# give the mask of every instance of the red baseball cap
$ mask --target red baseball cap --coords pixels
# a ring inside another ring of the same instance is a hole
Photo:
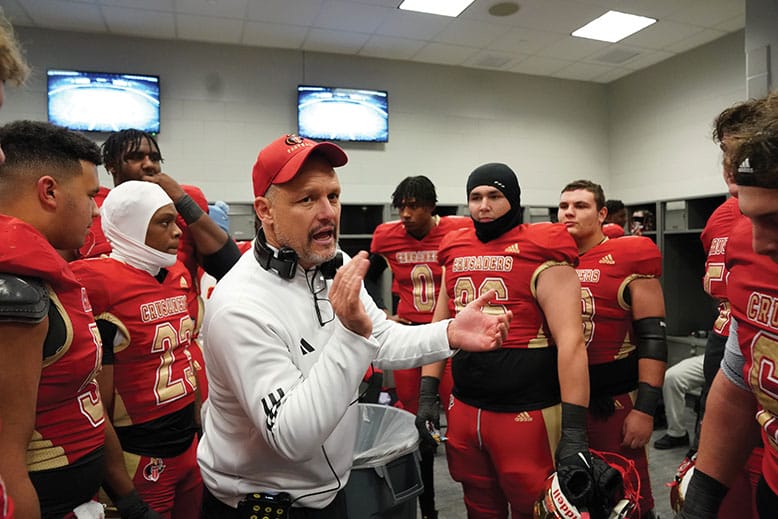
[[[311,153],[315,151],[319,152],[328,160],[332,167],[339,167],[345,165],[348,160],[346,153],[338,146],[330,142],[318,142],[292,134],[287,134],[277,139],[260,151],[253,167],[252,174],[254,193],[255,197],[264,196],[271,184],[282,184],[290,181],[295,177],[303,163]]]

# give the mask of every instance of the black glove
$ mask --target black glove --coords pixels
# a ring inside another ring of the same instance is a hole
[[[131,493],[114,501],[114,503],[118,510],[122,519],[162,519],[162,516],[152,509],[141,498],[135,489]]]
[[[618,502],[624,496],[624,490],[623,479],[619,471],[602,459],[596,456],[592,456],[592,473],[594,485],[594,498],[589,504],[588,508],[592,517],[608,517],[611,511]]]
[[[586,417],[587,409],[583,406],[562,402],[562,431],[560,440],[556,450],[556,463],[557,475],[560,487],[566,498],[575,506],[585,506],[592,499],[594,492],[594,477],[592,471],[592,459],[589,451],[586,430]]]
[[[421,376],[418,408],[415,423],[420,435],[420,449],[425,450],[435,451],[438,445],[438,441],[430,435],[429,424],[438,432],[440,428],[440,401],[438,391],[440,381],[438,378],[427,376]]]
[[[676,515],[676,519],[703,519],[714,518],[717,516],[720,505],[727,492],[727,487],[717,480],[709,476],[695,467],[695,469],[688,486],[682,508],[678,515]]]

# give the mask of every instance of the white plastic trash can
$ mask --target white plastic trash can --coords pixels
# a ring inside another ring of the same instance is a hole
[[[374,404],[358,403],[359,426],[351,475],[345,489],[345,495],[350,518],[369,519],[416,519],[416,497],[424,491],[419,464],[420,456],[418,448],[419,438],[413,414],[398,408]]]

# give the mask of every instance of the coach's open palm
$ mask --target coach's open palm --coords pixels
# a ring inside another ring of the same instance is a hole
[[[496,291],[489,290],[466,306],[450,323],[448,329],[448,339],[451,347],[474,352],[487,351],[499,348],[507,336],[509,324],[513,317],[510,311],[496,315],[492,315],[482,311],[496,295]]]
[[[363,280],[369,266],[368,253],[361,251],[347,263],[338,269],[329,292],[328,296],[336,316],[345,327],[351,331],[366,338],[372,334],[372,322],[365,309],[360,299],[360,292]]]

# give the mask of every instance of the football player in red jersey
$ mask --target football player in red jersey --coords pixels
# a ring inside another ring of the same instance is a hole
[[[208,209],[207,202],[201,190],[193,186],[181,185],[161,170],[163,159],[158,143],[153,135],[139,130],[128,129],[112,133],[102,145],[102,155],[106,170],[110,173],[116,186],[128,180],[143,180],[159,184],[175,203],[179,214],[178,225],[183,230],[179,246],[179,258],[189,270],[194,280],[198,263],[217,280],[221,278],[238,259],[239,253],[233,241],[207,214]],[[81,251],[81,257],[93,257],[110,252],[110,246],[103,235],[98,220],[93,227],[92,234]],[[109,189],[102,186],[96,200],[100,207]]]
[[[587,427],[591,449],[618,453],[634,461],[640,480],[631,484],[640,490],[639,508],[642,517],[653,517],[653,503],[645,445],[650,440],[653,429],[653,416],[662,394],[661,390],[667,359],[664,318],[665,314],[663,292],[658,278],[661,274],[661,255],[656,245],[649,238],[632,236],[611,240],[603,234],[602,225],[607,213],[604,194],[600,185],[587,180],[578,180],[570,183],[562,189],[557,217],[577,243],[579,260],[576,269],[581,286],[581,302],[584,336],[587,346],[591,390]]]
[[[731,197],[724,202],[711,214],[701,235],[702,246],[706,254],[705,274],[703,278],[703,285],[706,292],[719,301],[719,314],[706,341],[704,360],[704,370],[705,382],[700,403],[700,419],[704,416],[708,392],[721,363],[729,333],[731,313],[727,292],[728,271],[726,267],[725,258],[730,233],[737,223],[744,218],[738,206],[738,187],[734,180],[734,169],[727,151],[731,135],[736,133],[754,117],[758,114],[764,99],[752,99],[727,108],[718,115],[714,122],[713,139],[719,146],[723,153],[722,169],[724,179]],[[746,466],[730,488],[719,510],[719,517],[729,517],[736,513],[756,518],[755,496],[756,488],[761,472],[761,459],[763,451],[761,446],[755,448]]]
[[[102,401],[95,378],[99,371],[101,355],[100,339],[87,293],[56,249],[71,250],[81,247],[97,210],[93,199],[99,187],[96,167],[100,162],[99,150],[91,141],[73,132],[45,123],[22,121],[0,127],[0,137],[7,161],[0,167],[0,245],[0,270],[3,320],[0,324],[0,411],[4,423],[0,435],[0,471],[5,477],[18,517],[61,517],[93,498],[102,483],[125,517],[158,517],[139,499],[124,469],[114,430],[104,419]]]
[[[437,216],[436,211],[437,197],[434,184],[424,175],[407,177],[399,183],[392,195],[392,204],[399,212],[400,219],[380,224],[374,231],[371,246],[371,273],[380,274],[388,264],[393,276],[393,293],[399,297],[395,320],[407,324],[422,324],[431,322],[441,279],[441,269],[437,259],[437,249],[442,238],[451,231],[465,227],[472,227],[470,219],[458,216]],[[440,429],[439,413],[441,400],[448,406],[452,383],[449,362],[447,362],[440,379],[430,376],[421,378],[421,368],[394,370],[393,374],[398,397],[405,409],[417,415],[417,425],[420,429],[422,458],[421,462],[424,493],[418,497],[423,519],[437,519],[434,496],[433,465],[436,443],[427,429],[427,422]]]
[[[18,86],[25,81],[29,73],[29,68],[22,56],[20,45],[15,36],[13,28],[0,9],[0,108],[4,100],[4,87],[7,80]],[[0,519],[13,519],[13,502],[6,494],[5,485],[0,477]],[[1,147],[0,150],[0,166],[4,162],[5,158]],[[2,429],[2,416],[0,416],[0,429]]]
[[[199,301],[199,284],[198,265],[218,280],[228,271],[240,257],[240,252],[231,237],[209,217],[207,200],[199,188],[189,185],[181,185],[162,171],[163,158],[158,144],[153,135],[139,130],[125,129],[111,134],[102,145],[102,155],[105,167],[113,178],[115,186],[130,180],[143,180],[159,184],[174,202],[178,213],[177,223],[183,232],[179,244],[178,256],[188,270],[193,281],[190,302],[193,308],[202,308],[202,301]],[[81,257],[97,257],[109,253],[112,249],[102,232],[99,216],[94,223],[86,244],[80,249]],[[198,369],[198,379],[202,394],[198,397],[198,401],[207,396],[207,380],[203,371],[204,359],[197,335],[202,318],[199,314],[190,352]],[[109,189],[102,186],[96,198],[97,206],[101,207]]]
[[[743,102],[726,109],[719,114],[714,122],[713,138],[723,152],[722,170],[724,179],[731,197],[724,202],[711,214],[701,235],[702,244],[706,254],[706,267],[703,283],[705,291],[713,297],[719,300],[719,314],[706,343],[705,358],[705,371],[706,385],[702,394],[706,394],[719,367],[729,332],[730,310],[727,298],[726,284],[727,272],[725,264],[725,254],[729,234],[737,222],[743,217],[738,206],[738,189],[733,177],[735,170],[727,152],[730,135],[736,132],[758,114],[763,99]]]
[[[191,518],[199,514],[202,491],[202,482],[196,460],[195,391],[197,386],[188,349],[194,325],[189,312],[188,298],[192,281],[186,267],[175,257],[181,232],[175,222],[177,214],[172,201],[160,187],[150,182],[127,181],[110,191],[102,207],[102,230],[112,246],[110,257],[86,259],[71,263],[72,269],[88,290],[103,344],[103,369],[98,378],[108,412],[124,450],[126,463],[139,494],[166,518]]]
[[[483,310],[494,314],[510,311],[519,318],[513,320],[501,350],[485,353],[460,352],[452,358],[453,396],[448,412],[448,441],[446,449],[451,476],[462,484],[469,518],[508,518],[532,518],[533,504],[544,489],[545,480],[556,468],[563,473],[591,467],[585,428],[589,391],[586,350],[584,345],[580,308],[581,287],[573,266],[577,261],[577,247],[563,225],[547,223],[521,225],[520,188],[515,174],[506,164],[492,163],[477,167],[467,179],[467,197],[474,226],[451,232],[442,240],[437,257],[444,271],[434,321],[453,315],[486,290],[497,290],[496,300]]]
[[[761,478],[756,489],[756,506],[760,517],[773,517],[778,506],[778,436],[776,429],[778,410],[778,390],[775,373],[778,330],[776,315],[778,296],[778,212],[778,95],[771,94],[751,120],[729,135],[724,159],[740,166],[732,175],[737,186],[739,207],[747,219],[739,221],[728,236],[725,255],[725,266],[728,270],[727,291],[731,312],[730,335],[721,365],[709,392],[696,465],[679,518],[714,517],[729,486],[734,482],[760,435],[764,445]]]

